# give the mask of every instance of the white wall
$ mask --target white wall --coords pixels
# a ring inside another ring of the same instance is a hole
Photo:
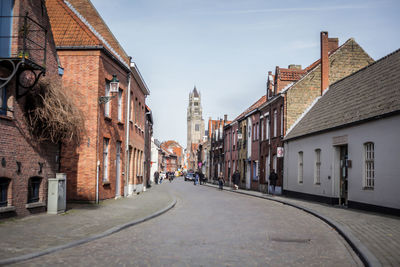
[[[159,150],[157,146],[155,145],[154,140],[155,139],[151,138],[151,155],[150,159],[152,163],[151,165],[150,172],[150,179],[153,184],[154,182],[154,174],[156,171],[160,171],[158,169],[159,164],[158,159],[158,152]]]
[[[285,143],[284,174],[284,189],[287,190],[329,197],[339,197],[339,183],[338,164],[335,158],[338,158],[338,149],[333,144],[333,137],[347,135],[348,141],[348,157],[352,162],[352,167],[348,169],[348,200],[363,203],[400,209],[400,115],[373,121],[367,123],[321,134],[293,140]],[[373,141],[375,150],[375,185],[373,190],[363,189],[363,163],[364,143]],[[314,174],[315,152],[317,148],[321,149],[321,185],[314,185]],[[298,183],[297,178],[298,151],[303,151],[303,167],[304,171],[302,184]]]

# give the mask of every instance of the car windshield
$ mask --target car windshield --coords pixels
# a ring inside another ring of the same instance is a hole
[[[188,173],[187,176],[189,177],[193,177],[193,173]]]

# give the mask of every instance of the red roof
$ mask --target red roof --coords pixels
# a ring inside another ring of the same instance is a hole
[[[234,121],[238,120],[242,118],[247,114],[251,112],[259,107],[267,101],[266,95],[264,95],[259,99],[247,109],[234,119]]]

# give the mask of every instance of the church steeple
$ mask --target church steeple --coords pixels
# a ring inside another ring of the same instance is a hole
[[[199,94],[196,88],[196,86],[195,84],[193,91],[194,98],[195,97],[199,97]]]

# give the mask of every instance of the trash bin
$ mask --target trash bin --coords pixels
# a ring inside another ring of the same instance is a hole
[[[52,178],[48,179],[48,198],[47,213],[50,214],[56,214],[61,213],[66,211],[66,174],[64,173],[57,173],[56,178]]]

